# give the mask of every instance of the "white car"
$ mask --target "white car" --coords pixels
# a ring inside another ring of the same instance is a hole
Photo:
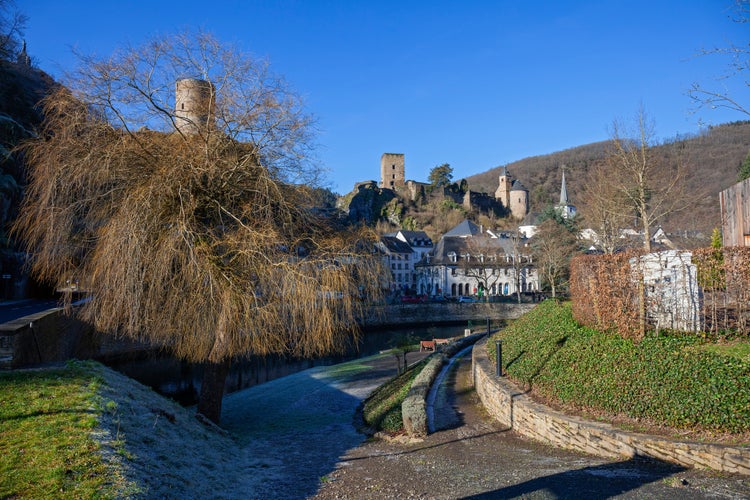
[[[479,301],[474,297],[470,296],[460,296],[458,299],[458,303],[474,303]]]

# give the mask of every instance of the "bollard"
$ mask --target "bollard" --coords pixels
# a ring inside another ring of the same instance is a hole
[[[495,343],[496,345],[496,377],[502,377],[502,340],[496,339]]]
[[[490,318],[488,317],[486,318],[487,330],[487,335],[491,334],[490,333]]]

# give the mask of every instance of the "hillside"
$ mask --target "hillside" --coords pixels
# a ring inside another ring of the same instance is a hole
[[[695,206],[688,211],[677,214],[662,223],[666,231],[698,230],[710,235],[712,228],[720,226],[718,193],[736,182],[739,165],[750,152],[750,120],[711,127],[696,135],[679,137],[654,147],[657,160],[665,165],[675,161],[678,156],[685,159],[690,170],[695,173],[688,178],[689,190],[695,197]],[[567,187],[570,199],[578,208],[581,214],[585,215],[586,204],[582,194],[589,168],[606,157],[609,145],[608,140],[576,147],[555,153],[527,158],[506,165],[509,172],[530,190],[531,213],[537,213],[558,200],[561,177],[561,166],[565,164]],[[495,190],[501,165],[485,172],[467,178],[471,190],[491,192]]]

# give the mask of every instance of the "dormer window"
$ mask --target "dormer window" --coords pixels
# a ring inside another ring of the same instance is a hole
[[[449,261],[455,263],[457,260],[457,254],[454,252],[449,252],[448,255]]]

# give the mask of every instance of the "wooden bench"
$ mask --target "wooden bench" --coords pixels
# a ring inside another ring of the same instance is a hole
[[[435,341],[429,341],[423,340],[421,341],[420,342],[420,351],[435,351],[436,344]]]

